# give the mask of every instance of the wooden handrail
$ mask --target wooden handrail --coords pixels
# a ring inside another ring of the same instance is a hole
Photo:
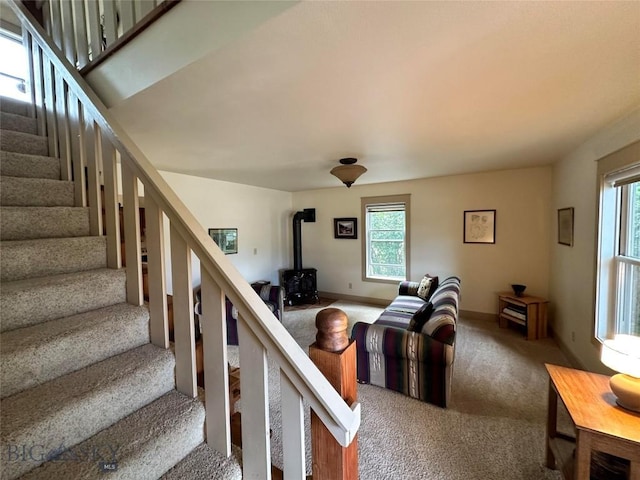
[[[204,229],[142,152],[126,133],[79,73],[56,46],[49,41],[43,29],[21,3],[9,0],[9,5],[45,55],[56,72],[84,107],[86,113],[99,126],[103,148],[106,140],[120,153],[121,159],[133,175],[143,183],[145,192],[168,217],[174,230],[187,242],[188,246],[200,260],[201,267],[226,294],[238,310],[240,319],[275,360],[295,388],[307,401],[341,446],[348,446],[354,438],[360,426],[360,404],[347,405],[317,368],[233,265],[215,244]]]

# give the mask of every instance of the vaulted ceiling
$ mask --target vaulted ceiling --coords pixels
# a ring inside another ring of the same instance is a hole
[[[340,186],[329,171],[341,157],[356,157],[368,170],[355,185],[481,171],[547,165],[561,159],[596,132],[640,107],[640,2],[490,2],[319,1],[291,3],[235,35],[164,78],[115,104],[112,110],[158,169],[289,191]],[[180,42],[181,38],[167,38],[165,42]],[[192,34],[185,24],[184,39]]]

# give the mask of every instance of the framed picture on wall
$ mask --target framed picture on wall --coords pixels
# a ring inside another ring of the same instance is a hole
[[[573,246],[573,238],[574,216],[574,208],[572,207],[566,208],[558,209],[558,243],[564,245]]]
[[[464,228],[463,243],[495,244],[496,220],[496,210],[473,210],[469,211],[464,211]]]
[[[209,228],[208,231],[209,235],[225,254],[238,254],[238,239],[237,228]]]
[[[357,218],[334,218],[334,238],[339,239],[357,239]]]

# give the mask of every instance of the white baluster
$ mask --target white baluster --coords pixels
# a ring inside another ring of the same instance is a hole
[[[124,35],[126,32],[132,28],[135,22],[135,15],[133,2],[130,0],[120,0],[119,14],[122,30],[119,35],[120,36]]]
[[[46,115],[44,105],[44,78],[42,64],[42,49],[34,42],[32,42],[32,52],[30,60],[30,64],[32,73],[33,101],[35,109],[35,114],[37,122],[37,134],[42,136],[46,135]]]
[[[68,95],[69,131],[70,149],[73,172],[74,184],[75,206],[87,206],[84,161],[84,128],[81,122],[79,105],[77,97],[69,90]]]
[[[58,154],[61,164],[61,180],[72,180],[71,155],[69,145],[69,135],[68,114],[66,104],[66,90],[64,82],[59,71],[55,70],[54,74],[55,106],[58,144],[59,150]]]
[[[226,334],[227,336],[225,297],[224,293],[205,269],[201,268],[201,324],[203,336],[203,358],[205,385],[219,386],[216,388],[205,389],[206,397],[206,426],[207,442],[210,447],[226,456],[231,455],[231,443],[229,389],[222,386],[229,386],[227,362]]]
[[[81,107],[81,116],[84,129],[84,140],[83,144],[84,152],[84,162],[87,167],[87,181],[88,185],[87,200],[89,208],[89,214],[90,234],[94,236],[99,236],[103,235],[102,196],[100,186],[100,173],[99,169],[100,159],[102,153],[97,143],[96,132],[97,126],[91,118],[85,118],[84,109]]]
[[[283,470],[283,474],[284,480],[300,480],[306,478],[305,461],[304,407],[302,397],[284,371],[280,370],[282,432]]]
[[[57,126],[55,108],[55,100],[52,63],[44,56],[43,61],[44,93],[48,142],[48,152],[49,156],[55,157],[59,156],[57,137]]]
[[[30,33],[26,30],[22,30],[22,43],[27,55],[29,71],[28,72],[28,76],[25,80],[25,91],[30,95],[31,103],[29,106],[29,114],[31,117],[35,117],[35,101],[34,80],[33,67],[32,63],[33,59],[33,46]]]
[[[76,59],[75,36],[73,21],[72,6],[71,2],[69,0],[61,1],[61,17],[59,21],[62,25],[62,33],[63,51],[65,56],[74,67],[76,66]]]
[[[50,19],[50,26],[52,31],[50,33],[55,44],[62,50],[63,40],[62,33],[61,10],[60,6],[61,0],[49,0],[50,12],[49,11]]]
[[[136,0],[135,4],[136,14],[136,22],[138,22],[154,9],[155,6],[153,0]]]
[[[115,150],[113,146],[109,140],[103,137],[100,129],[95,130],[100,134],[101,158],[103,163],[104,179],[104,198],[105,220],[107,239],[107,264],[109,268],[119,269],[122,265],[121,251],[120,230],[119,209],[117,195],[117,176]]]
[[[146,191],[145,196],[145,213],[147,257],[149,298],[150,320],[150,337],[153,344],[163,348],[169,348],[169,340],[166,280],[164,237],[164,215],[151,195]]]
[[[173,223],[170,228],[171,236],[170,240],[171,246],[171,267],[172,271],[174,330],[176,363],[176,387],[181,392],[194,398],[197,394],[197,383],[195,361],[195,353],[194,316],[192,283],[191,250]]]
[[[125,246],[126,268],[126,278],[127,302],[133,305],[143,305],[143,288],[142,277],[140,221],[138,187],[138,182],[137,178],[133,173],[129,165],[131,160],[121,154],[123,206],[124,242]]]
[[[103,14],[104,16],[103,33],[106,39],[106,43],[107,47],[111,46],[117,38],[116,10],[115,8],[116,4],[115,0],[105,0],[103,3]]]
[[[86,8],[87,22],[89,30],[89,41],[90,59],[95,60],[100,54],[102,50],[102,33],[100,25],[100,15],[98,2],[94,0],[86,0]]]
[[[89,57],[88,53],[89,47],[89,42],[87,32],[87,26],[84,0],[73,0],[73,21],[76,41],[77,61],[77,67],[80,68],[84,67],[89,61]]]
[[[239,313],[237,322],[238,328],[240,365],[241,373],[240,378],[242,397],[243,479],[270,480],[271,476],[269,416],[268,403],[268,374],[266,350],[254,333],[249,329],[241,315]]]

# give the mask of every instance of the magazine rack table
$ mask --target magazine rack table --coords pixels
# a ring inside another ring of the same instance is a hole
[[[526,327],[528,340],[533,340],[547,337],[547,309],[548,301],[543,298],[532,296],[518,296],[509,292],[503,292],[498,294],[499,306],[498,314],[500,327],[507,327],[509,322],[517,323]],[[509,308],[522,311],[522,315],[514,315],[504,312],[504,308]]]
[[[622,408],[616,404],[615,397],[609,387],[609,377],[593,373],[545,363],[550,379],[549,388],[546,442],[546,466],[553,469],[558,467],[566,480],[588,480],[590,476],[592,450],[602,452],[630,460],[630,480],[640,480],[640,415]],[[558,398],[562,401],[568,412],[575,427],[575,437],[557,431],[557,412]]]

